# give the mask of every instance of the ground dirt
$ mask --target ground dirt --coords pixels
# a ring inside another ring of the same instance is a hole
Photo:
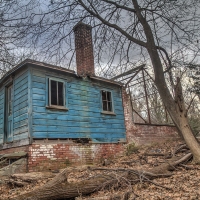
[[[144,181],[142,177],[138,183],[132,185],[128,182],[122,185],[119,182],[119,187],[103,188],[99,191],[85,197],[80,196],[75,200],[82,200],[91,198],[95,200],[100,197],[104,197],[101,199],[107,200],[113,194],[123,193],[128,190],[133,191],[136,196],[135,199],[138,200],[158,200],[160,199],[169,200],[173,199],[178,200],[196,200],[200,199],[200,165],[193,165],[191,161],[185,165],[180,166],[175,169],[172,176],[167,178],[159,178],[152,181],[154,182],[148,182]],[[127,150],[126,155],[112,159],[105,160],[104,163],[94,166],[97,168],[105,168],[103,167],[114,169],[121,168],[140,169],[147,169],[152,168],[161,164],[167,161],[167,157],[171,155],[178,144],[182,142],[167,142],[160,144],[156,144],[149,146],[142,146],[138,148],[133,145],[128,147]],[[8,199],[15,196],[28,191],[33,190],[38,187],[40,187],[50,180],[49,178],[45,180],[40,180],[36,182],[30,183],[23,187],[18,187],[6,184],[0,183],[0,199],[3,200]],[[85,167],[75,172],[73,171],[69,174],[68,179],[69,182],[74,182],[82,180],[93,176],[99,173],[105,173],[104,171],[98,170],[93,171],[85,168]],[[177,155],[178,157],[183,155],[187,152],[182,152]],[[157,154],[157,156],[153,156],[149,154]],[[166,156],[162,156],[163,153]]]

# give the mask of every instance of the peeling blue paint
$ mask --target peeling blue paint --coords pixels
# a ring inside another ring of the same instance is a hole
[[[102,81],[92,80],[89,78],[81,78],[71,74],[65,75],[61,72],[38,70],[33,67],[29,67],[24,73],[17,74],[13,82],[15,90],[14,93],[14,99],[13,140],[19,140],[28,138],[39,139],[45,138],[52,139],[60,138],[61,139],[74,139],[85,138],[94,143],[110,143],[125,142],[126,138],[125,132],[124,117],[121,90],[120,86],[108,83]],[[66,110],[52,109],[48,109],[48,82],[47,80],[49,77],[61,79],[65,84],[65,90]],[[115,115],[106,115],[102,113],[101,90],[106,89],[112,92],[113,106]],[[4,124],[3,116],[4,117],[4,85],[0,89],[0,144],[3,143],[4,132],[3,128]]]

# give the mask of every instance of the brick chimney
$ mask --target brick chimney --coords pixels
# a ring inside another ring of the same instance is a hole
[[[95,75],[94,66],[93,43],[92,45],[92,27],[89,25],[80,22],[74,27],[75,41],[76,60],[77,68],[77,74],[80,76],[93,76]]]

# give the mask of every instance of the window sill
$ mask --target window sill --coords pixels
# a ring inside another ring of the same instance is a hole
[[[116,116],[117,115],[113,112],[107,111],[102,111],[101,114],[112,115]]]
[[[58,106],[54,105],[56,106],[46,106],[47,109],[57,110],[64,111],[68,111],[68,109],[66,107],[62,106]]]

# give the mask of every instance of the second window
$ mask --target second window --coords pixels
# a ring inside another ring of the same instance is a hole
[[[50,106],[54,105],[59,106],[64,106],[64,82],[58,81],[57,80],[49,79],[49,104]]]
[[[102,103],[102,107],[103,111],[113,112],[112,97],[112,96],[110,91],[102,90],[101,91]]]

